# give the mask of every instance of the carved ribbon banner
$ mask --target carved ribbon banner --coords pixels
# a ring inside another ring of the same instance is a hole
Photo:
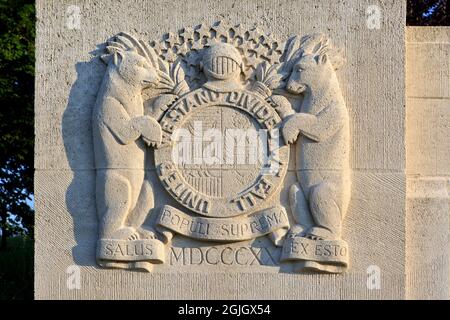
[[[249,240],[266,235],[281,229],[287,230],[289,227],[289,223],[285,208],[278,206],[260,211],[248,217],[222,218],[214,218],[192,217],[173,207],[166,205],[162,210],[156,221],[158,226],[184,236],[201,240],[220,241],[228,242]]]
[[[293,237],[285,240],[281,257],[281,261],[298,261],[304,262],[299,271],[306,268],[333,273],[343,272],[348,267],[349,253],[348,246],[346,242],[342,240],[313,240],[302,237]]]
[[[165,251],[164,244],[160,241],[156,239],[149,239],[135,240],[131,241],[127,240],[102,239],[98,241],[98,247],[97,256],[99,260],[110,261],[122,261],[120,262],[143,261],[155,264],[160,264],[165,262]]]

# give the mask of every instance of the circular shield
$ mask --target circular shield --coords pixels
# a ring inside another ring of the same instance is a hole
[[[180,204],[201,215],[211,217],[230,217],[248,213],[261,208],[264,202],[274,195],[282,182],[286,172],[289,156],[289,147],[281,144],[277,127],[281,120],[276,111],[264,100],[248,91],[218,93],[204,88],[200,88],[184,96],[168,109],[160,121],[163,131],[163,139],[161,147],[155,150],[155,162],[159,177],[164,187]]]

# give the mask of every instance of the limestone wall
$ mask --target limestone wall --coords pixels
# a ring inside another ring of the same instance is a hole
[[[450,191],[450,27],[408,27],[406,35],[406,63],[407,67],[406,78],[407,107],[406,126],[407,155],[406,159],[407,167],[407,243],[406,247],[407,257],[407,298],[428,298],[445,299],[449,297],[449,212],[448,191]]]

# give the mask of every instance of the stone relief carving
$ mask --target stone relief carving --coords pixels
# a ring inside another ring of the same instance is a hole
[[[168,263],[168,255],[185,250],[171,246],[177,237],[202,242],[202,248],[197,250],[208,259],[208,254],[213,248],[224,255],[229,247],[216,249],[225,243],[235,246],[235,257],[246,250],[256,256],[266,253],[270,257],[268,265],[290,264],[294,271],[311,270],[335,273],[344,272],[348,264],[348,246],[341,238],[341,227],[350,196],[349,143],[349,123],[348,114],[335,72],[342,59],[327,37],[321,34],[292,38],[285,44],[255,28],[248,29],[219,22],[212,26],[202,25],[166,35],[162,40],[145,42],[125,33],[120,34],[106,44],[106,54],[101,57],[107,66],[93,114],[93,128],[97,175],[96,188],[97,209],[100,223],[97,256],[99,265],[105,267],[152,270],[152,265]],[[156,173],[160,183],[176,204],[154,208],[154,187],[146,175],[146,158],[150,155],[149,148],[153,148]],[[290,144],[295,144],[297,181],[289,190],[290,208],[285,208],[274,199],[281,193],[289,162]],[[265,237],[271,240],[272,247],[258,250],[247,241],[256,242]],[[151,225],[145,222],[150,214],[154,218]],[[258,262],[266,261],[259,256]]]
[[[291,93],[304,95],[301,111],[285,120],[282,131],[284,140],[291,144],[300,137],[296,147],[297,161],[296,167],[298,182],[290,188],[290,206],[296,224],[291,228],[290,246],[299,245],[308,245],[342,251],[344,257],[348,251],[347,244],[341,239],[341,225],[347,209],[350,197],[349,140],[349,117],[335,72],[343,60],[339,52],[333,48],[326,36],[319,34],[305,37],[301,39],[293,38],[287,52],[290,70],[290,74],[286,88]],[[306,260],[298,266],[338,273],[346,264],[346,260],[334,261],[326,259]],[[296,256],[293,252],[289,252],[292,258]]]
[[[96,199],[100,225],[99,230],[99,243],[98,261],[100,265],[107,267],[135,267],[128,263],[128,256],[123,263],[123,258],[114,253],[114,259],[110,259],[108,254],[113,255],[112,248],[124,246],[129,242],[139,241],[133,245],[143,251],[163,250],[158,241],[140,239],[155,239],[154,231],[145,229],[141,226],[154,203],[152,187],[145,177],[144,165],[145,161],[145,149],[144,142],[149,146],[158,146],[161,141],[161,127],[157,121],[144,113],[142,90],[149,86],[154,86],[159,82],[157,69],[154,63],[149,57],[150,49],[129,35],[122,34],[117,36],[116,40],[109,43],[106,49],[108,53],[101,57],[108,66],[99,91],[93,114],[93,131],[96,172]],[[155,257],[147,256],[147,261],[160,260]]]

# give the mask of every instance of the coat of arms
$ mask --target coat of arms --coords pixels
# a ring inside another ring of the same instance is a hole
[[[210,27],[204,24],[166,35],[161,41],[142,41],[126,33],[119,34],[107,43],[102,60],[108,65],[93,114],[93,127],[97,174],[96,198],[100,225],[97,258],[99,266],[152,271],[152,265],[166,263],[166,252],[175,237],[184,237],[207,244],[229,244],[266,237],[281,250],[280,263],[295,264],[295,271],[308,269],[335,273],[344,271],[348,263],[348,246],[341,238],[341,227],[350,196],[349,157],[349,119],[335,72],[341,61],[341,56],[325,35],[294,36],[284,43],[256,29],[220,22]],[[274,204],[281,191],[290,161],[291,144],[295,144],[295,171],[298,181],[289,188],[289,208]],[[174,200],[175,204],[154,208],[155,187],[148,178],[148,174],[156,174],[162,187]],[[146,171],[148,148],[153,148],[155,172]],[[150,214],[152,223],[144,223]]]

